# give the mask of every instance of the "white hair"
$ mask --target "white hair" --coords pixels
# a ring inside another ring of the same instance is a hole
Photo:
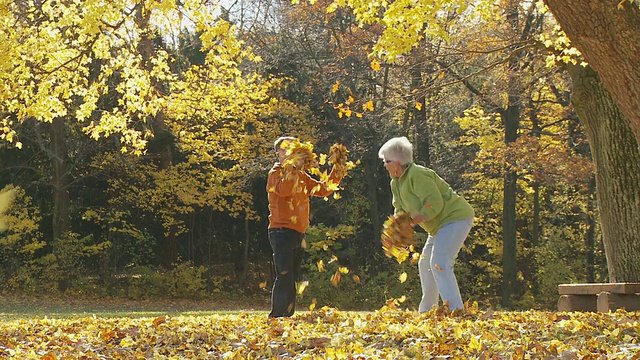
[[[379,158],[386,160],[395,161],[399,162],[403,166],[413,162],[413,146],[411,142],[405,137],[396,137],[389,140],[380,147],[378,154]]]
[[[294,141],[298,139],[296,137],[288,136],[283,136],[279,138],[274,142],[274,149],[276,152],[276,154],[283,144],[282,143],[286,141]]]

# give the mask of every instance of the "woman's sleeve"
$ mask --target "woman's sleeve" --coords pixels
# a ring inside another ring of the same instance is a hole
[[[390,186],[392,194],[392,205],[394,209],[394,214],[397,214],[405,211],[401,206],[401,204],[397,201],[398,197],[398,190],[392,185],[393,181],[390,181]]]
[[[435,174],[424,171],[420,171],[415,174],[411,181],[412,191],[416,197],[420,198],[421,207],[419,212],[427,217],[428,221],[433,219],[444,209],[444,202],[436,182]]]

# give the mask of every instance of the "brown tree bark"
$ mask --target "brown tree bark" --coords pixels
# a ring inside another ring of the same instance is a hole
[[[68,157],[65,134],[65,121],[61,118],[55,118],[51,126],[51,138],[52,156],[51,158],[53,170],[52,187],[54,204],[53,213],[53,241],[62,239],[70,229],[70,206],[69,183],[69,168]]]
[[[507,308],[511,307],[512,299],[517,281],[517,236],[516,213],[517,185],[517,173],[508,167],[515,159],[506,159],[506,169],[504,177],[503,210],[503,217],[502,221],[503,231],[503,266],[502,305]],[[520,68],[520,62],[521,54],[516,54],[509,59],[508,66],[508,102],[506,108],[499,111],[501,115],[504,127],[505,135],[504,139],[507,146],[517,140],[522,106],[522,89],[518,75]],[[510,2],[507,18],[515,38],[519,32],[518,0],[514,0]]]
[[[620,111],[631,125],[637,142],[640,143],[640,7],[637,1],[633,3],[629,1],[611,0],[544,0],[576,48],[580,50],[584,57],[597,73],[608,91],[617,104]]]
[[[590,144],[596,169],[596,193],[610,282],[640,282],[640,154],[634,134],[628,122],[596,72],[589,67],[571,66],[569,70],[573,83],[572,102],[576,112],[585,128],[587,137]]]

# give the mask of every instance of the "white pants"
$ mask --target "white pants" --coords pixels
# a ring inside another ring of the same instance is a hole
[[[456,258],[473,224],[473,217],[467,219],[448,223],[441,227],[434,236],[429,235],[418,263],[418,267],[422,289],[422,298],[419,307],[419,312],[425,312],[437,305],[439,296],[448,303],[451,309],[462,309],[463,305],[457,281],[453,269]]]

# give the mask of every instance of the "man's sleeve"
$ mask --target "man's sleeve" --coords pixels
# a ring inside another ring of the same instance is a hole
[[[286,179],[282,170],[273,170],[269,172],[267,184],[267,191],[275,194],[282,197],[291,196],[293,192],[294,185],[296,184],[298,178],[297,175],[293,176],[288,176]]]

